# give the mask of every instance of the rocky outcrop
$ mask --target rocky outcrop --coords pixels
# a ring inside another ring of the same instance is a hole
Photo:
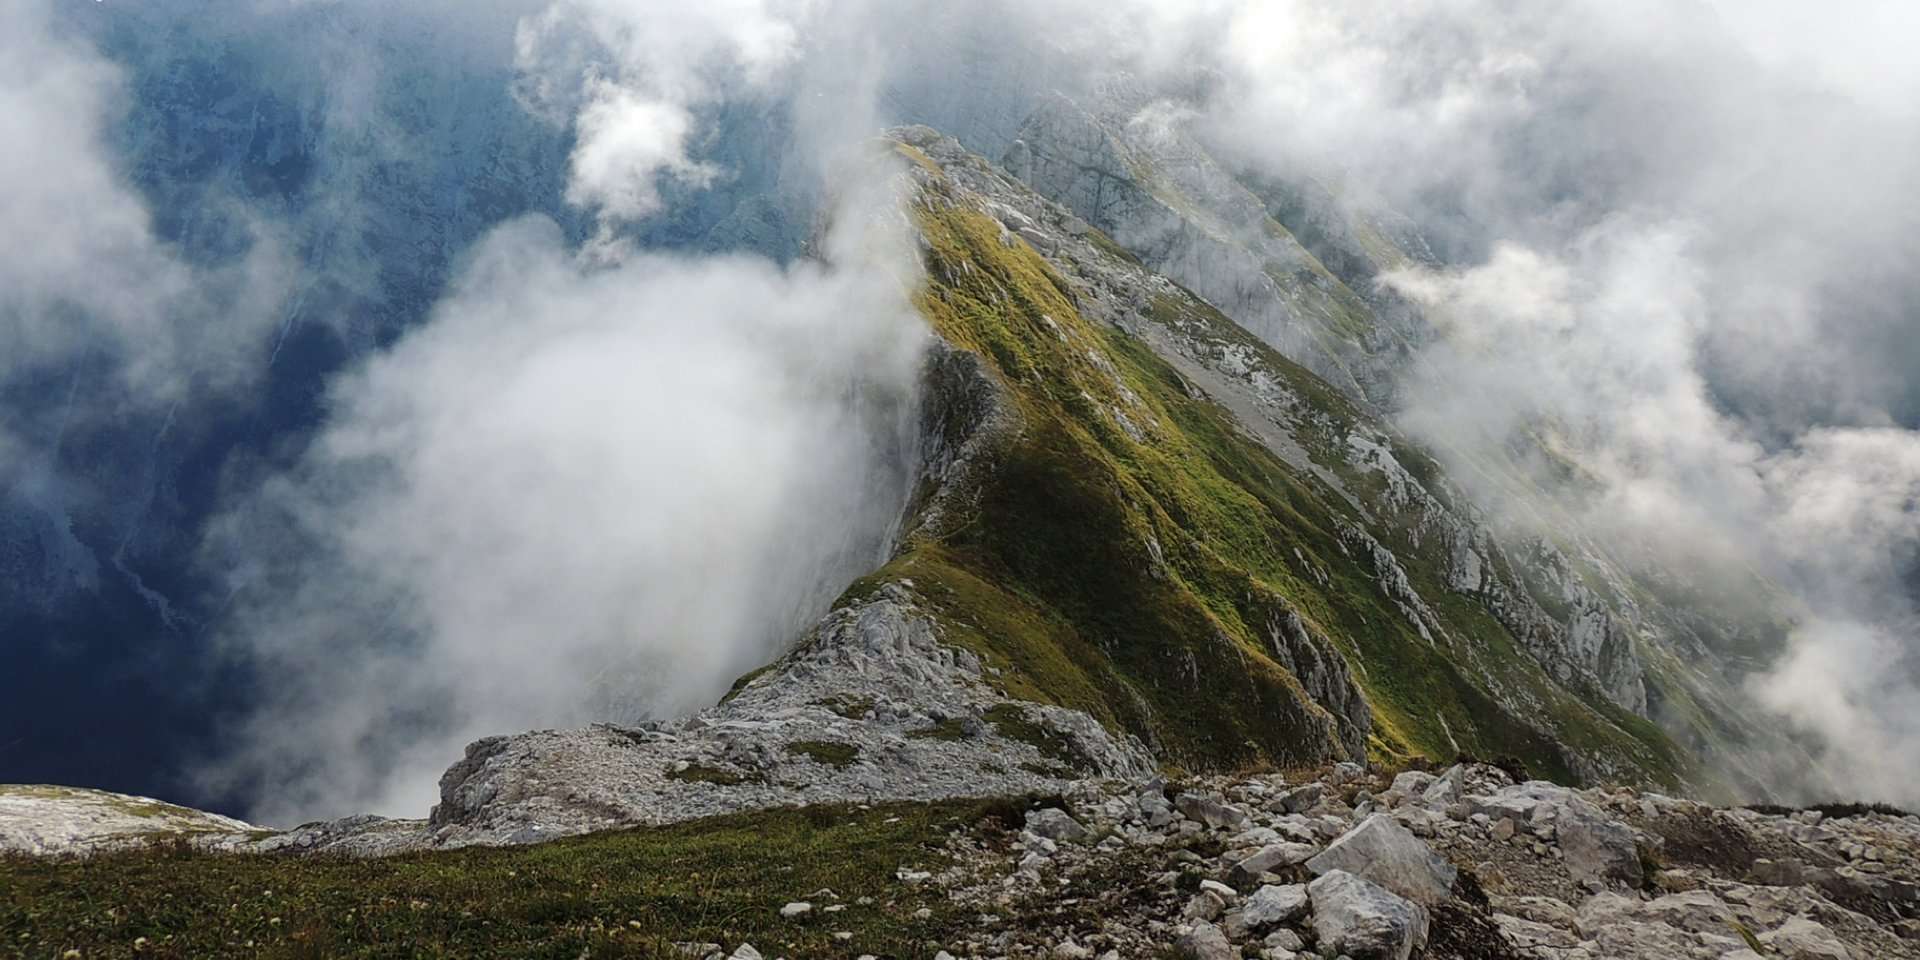
[[[993,443],[1019,429],[1019,417],[1000,386],[987,372],[980,358],[936,338],[929,343],[921,384],[916,492],[903,513],[903,538],[918,533],[936,535],[967,514],[979,487]]]
[[[1192,787],[1248,814],[1246,821],[1210,816],[1153,816],[1136,798],[1158,794],[1121,785],[1081,785],[1068,794],[1068,808],[1098,841],[1047,845],[1024,833],[1004,848],[977,836],[955,841],[959,864],[934,878],[949,895],[983,912],[977,928],[946,948],[955,956],[1154,956],[1169,948],[1182,956],[1294,958],[1433,958],[1437,960],[1750,960],[1754,957],[1920,959],[1920,817],[1867,813],[1835,820],[1813,811],[1778,813],[1718,809],[1632,790],[1574,790],[1536,782],[1517,784],[1495,767],[1464,763],[1441,774],[1325,771],[1305,781],[1274,775],[1202,781]],[[1632,882],[1617,878],[1597,890],[1581,875],[1568,810],[1623,832],[1655,872]],[[1834,863],[1861,845],[1881,844],[1879,861],[1854,858],[1831,871],[1849,884],[1827,886],[1789,877],[1776,860],[1743,858],[1734,848]],[[1327,850],[1313,860],[1252,873],[1244,868],[1250,846],[1282,836]],[[1062,891],[1071,891],[1072,910],[1062,909]]]
[[[768,806],[899,799],[923,800],[1055,790],[1084,777],[1145,776],[1153,763],[1140,746],[1116,739],[1086,714],[1008,699],[992,691],[977,656],[942,643],[907,584],[889,584],[877,596],[839,608],[797,649],[745,684],[719,706],[690,717],[638,727],[539,732],[479,741],[442,781],[442,799],[428,822],[432,844],[523,843],[621,825],[668,822]]]
[[[1405,827],[1386,814],[1374,814],[1328,846],[1326,850],[1306,861],[1308,869],[1321,876],[1337,873],[1346,873],[1382,886],[1403,897],[1427,905],[1443,902],[1451,897],[1456,875],[1455,869],[1434,853]]]
[[[1598,890],[1614,885],[1637,886],[1644,878],[1634,835],[1625,826],[1605,816],[1596,806],[1564,787],[1535,780],[1499,790],[1489,796],[1469,798],[1466,805],[1477,815],[1493,819],[1496,828],[1511,837],[1523,827],[1532,833],[1558,837],[1569,872],[1576,881]]]
[[[1317,634],[1295,610],[1287,609],[1276,615],[1266,629],[1268,648],[1275,660],[1295,676],[1313,699],[1334,717],[1349,758],[1363,758],[1373,725],[1372,713],[1345,660],[1331,641]]]
[[[77,788],[42,785],[0,786],[0,854],[84,854],[131,847],[159,840],[190,842],[210,846],[233,845],[271,832],[245,822],[144,797]]]
[[[1342,388],[1381,400],[1391,394],[1394,370],[1407,358],[1409,342],[1425,334],[1410,311],[1370,309],[1368,299],[1387,296],[1368,287],[1356,293],[1268,213],[1267,204],[1180,126],[1178,106],[1155,102],[1147,91],[1123,79],[1109,83],[1099,95],[1077,101],[1057,96],[1042,103],[1026,121],[1003,161],[1015,176],[1115,238],[1150,267],[1198,293],[1261,338]]]
[[[1308,888],[1313,900],[1313,930],[1316,940],[1331,951],[1360,960],[1405,960],[1428,941],[1429,917],[1423,908],[1363,878],[1335,869],[1316,879]]]

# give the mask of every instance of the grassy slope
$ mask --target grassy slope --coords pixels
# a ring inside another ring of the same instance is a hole
[[[221,855],[168,850],[102,856],[89,861],[0,859],[0,955],[55,958],[75,949],[84,957],[133,956],[135,939],[146,937],[143,958],[243,956],[267,958],[489,956],[512,957],[676,957],[671,941],[752,943],[768,956],[853,957],[863,953],[915,956],[958,922],[951,906],[936,896],[922,896],[894,876],[902,865],[939,866],[942,842],[953,828],[992,817],[1017,823],[1018,804],[965,802],[782,810],[569,839],[530,847],[439,852],[372,860]],[[782,919],[778,908],[793,900],[812,900],[817,912],[801,921]],[[834,901],[849,904],[843,913],[818,912]],[[838,901],[811,895],[823,887],[835,891]],[[855,934],[845,944],[832,938],[836,930]]]
[[[1363,565],[1341,550],[1333,521],[1359,519],[1340,497],[1246,438],[1226,411],[1187,392],[1179,375],[1137,339],[1079,316],[1064,281],[1024,244],[1002,245],[998,226],[977,211],[935,204],[916,211],[932,247],[922,309],[942,336],[987,358],[1017,403],[1025,430],[1002,446],[975,515],[916,541],[852,592],[904,577],[937,606],[949,638],[984,654],[1012,695],[1073,706],[1155,742],[1175,765],[1206,768],[1303,762],[1329,752],[1325,717],[1263,652],[1261,630],[1283,603],[1297,609],[1346,653],[1376,710],[1376,754],[1448,757],[1454,748],[1518,756],[1540,773],[1570,775],[1556,747],[1486,696],[1487,682],[1537,702],[1559,739],[1622,754],[1643,753],[1647,770],[1663,776],[1673,762],[1664,738],[1636,719],[1594,710],[1545,679],[1482,609],[1440,587],[1435,559],[1403,542],[1393,545],[1471,657],[1426,645],[1387,602]],[[917,955],[958,924],[949,906],[897,882],[894,870],[911,862],[937,866],[939,843],[955,825],[1007,814],[1006,804],[961,803],[763,812],[502,850],[464,850],[373,860],[231,857],[166,850],[69,863],[0,858],[0,953],[39,957],[126,955],[141,936],[151,957],[492,956],[675,956],[670,941],[752,942],[769,956]],[[1166,320],[1200,321],[1254,350],[1320,413],[1324,435],[1302,437],[1324,467],[1346,473],[1336,437],[1361,415],[1328,386],[1266,349],[1197,301],[1170,299],[1156,306]],[[778,917],[779,906],[823,888],[876,903],[795,923]],[[1111,414],[1116,408],[1148,434],[1137,443]],[[1397,453],[1417,473],[1435,468],[1410,450]]]
[[[1617,757],[1665,781],[1679,763],[1670,742],[1648,723],[1609,707],[1596,708],[1550,681],[1482,607],[1440,585],[1440,557],[1383,536],[1403,557],[1416,584],[1472,653],[1473,666],[1462,668],[1460,651],[1429,647],[1382,594],[1369,569],[1341,549],[1334,518],[1360,519],[1337,494],[1280,461],[1241,430],[1227,411],[1189,393],[1178,374],[1135,337],[1079,315],[1066,282],[1024,243],[1004,245],[996,222],[947,198],[937,175],[916,215],[928,242],[929,285],[919,305],[942,337],[987,359],[1015,399],[1026,430],[1002,448],[976,515],[947,534],[915,541],[893,563],[854,589],[905,576],[941,605],[950,635],[1006,670],[1004,685],[1011,694],[1076,707],[1149,740],[1173,765],[1200,768],[1296,763],[1329,755],[1325,715],[1301,698],[1296,681],[1265,655],[1264,631],[1278,611],[1292,605],[1347,653],[1376,713],[1375,753],[1389,757],[1515,754],[1541,773],[1567,780],[1573,776],[1555,740]],[[1328,385],[1276,355],[1199,301],[1167,299],[1155,311],[1201,318],[1254,348],[1324,415],[1327,435],[1315,458],[1344,473],[1339,427],[1363,416]],[[1500,707],[1485,691],[1490,682],[1556,728],[1543,737]],[[1116,410],[1147,433],[1139,442],[1117,421]],[[1438,469],[1408,451],[1410,468]]]

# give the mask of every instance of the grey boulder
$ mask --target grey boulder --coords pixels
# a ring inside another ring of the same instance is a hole
[[[1305,862],[1317,876],[1342,871],[1358,876],[1421,904],[1430,905],[1445,901],[1451,894],[1457,871],[1410,831],[1387,814],[1375,814],[1335,841],[1324,851]]]
[[[1078,842],[1087,839],[1091,834],[1089,830],[1063,810],[1051,807],[1027,812],[1025,820],[1026,828],[1039,836],[1056,841]]]
[[[1241,910],[1241,921],[1249,930],[1260,931],[1295,920],[1304,915],[1310,907],[1310,899],[1305,885],[1264,885],[1247,899]]]
[[[1175,807],[1186,817],[1217,829],[1243,829],[1251,825],[1251,817],[1246,811],[1217,799],[1196,793],[1182,793],[1175,801]]]
[[[1223,931],[1213,923],[1199,923],[1189,932],[1179,938],[1175,945],[1177,955],[1185,960],[1237,960],[1238,955]]]
[[[1323,952],[1346,955],[1356,960],[1405,960],[1427,941],[1429,918],[1425,908],[1345,870],[1332,870],[1307,885],[1313,909],[1313,930]]]

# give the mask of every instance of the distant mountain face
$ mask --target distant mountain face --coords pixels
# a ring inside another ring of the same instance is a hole
[[[74,8],[58,23],[119,68],[118,107],[104,137],[116,168],[147,205],[155,237],[187,262],[218,264],[233,258],[243,216],[271,219],[289,236],[294,276],[277,304],[257,386],[207,401],[102,411],[110,370],[79,367],[9,385],[10,430],[31,445],[32,457],[1,472],[0,630],[14,666],[0,682],[11,742],[0,747],[7,778],[87,782],[155,791],[216,727],[220,713],[247,701],[245,677],[220,670],[206,639],[221,593],[199,562],[200,533],[237,466],[282,455],[322,418],[327,375],[412,324],[436,298],[454,258],[496,219],[533,206],[553,206],[566,144],[514,108],[499,69],[421,57],[407,77],[374,76],[362,114],[326,78],[325,52],[350,40],[350,25],[315,7],[282,24],[313,41],[291,60],[285,44],[164,14]],[[418,123],[405,130],[379,127],[376,120],[411,116]]]
[[[1503,548],[1436,464],[1367,410],[1126,250],[1088,221],[928,127],[889,134],[927,279],[914,302],[938,338],[927,355],[918,425],[916,484],[891,558],[836,599],[830,612],[770,664],[742,678],[720,704],[687,718],[489,737],[473,743],[440,780],[439,802],[425,821],[353,817],[262,840],[264,848],[387,853],[433,846],[524,843],[639,822],[659,823],[772,805],[1065,790],[1085,778],[1140,778],[1158,767],[1206,770],[1483,755],[1560,780],[1652,783],[1707,794],[1743,790],[1735,748],[1765,737],[1731,715],[1649,715],[1662,704],[1713,703],[1728,693],[1712,676],[1665,672],[1678,656],[1658,629],[1663,611],[1623,603],[1589,584],[1568,556],[1543,543],[1526,554]]]
[[[154,238],[188,263],[225,264],[245,249],[245,223],[260,220],[287,243],[288,264],[251,385],[194,402],[129,406],[106,397],[113,370],[84,364],[4,383],[7,432],[26,448],[0,468],[0,630],[13,666],[0,681],[0,769],[3,779],[85,783],[151,793],[178,792],[177,770],[220,739],[222,718],[243,710],[255,687],[209,646],[229,586],[221,580],[232,559],[205,554],[204,528],[236,486],[295,453],[326,415],[328,378],[420,323],[475,240],[505,219],[540,211],[582,235],[587,227],[561,200],[570,135],[532,115],[514,98],[510,54],[498,35],[452,56],[443,25],[395,23],[358,6],[307,5],[272,14],[201,20],[157,3],[108,11],[80,5],[59,11],[52,33],[114,65],[115,108],[102,135],[114,167],[148,208]],[[744,248],[784,257],[797,252],[808,221],[780,207],[780,151],[755,148],[783,138],[783,121],[762,108],[716,115],[714,156],[730,172],[727,182],[683,192],[639,233],[642,243],[679,248]],[[75,701],[91,704],[83,716],[64,708]]]
[[[1235,169],[1123,80],[1090,89],[1047,71],[997,73],[959,43],[973,85],[910,84],[888,92],[886,120],[927,123],[888,140],[912,178],[908,204],[927,277],[916,304],[934,333],[978,368],[933,385],[922,451],[923,486],[891,559],[834,604],[835,612],[718,717],[723,723],[797,705],[814,711],[824,737],[850,718],[815,700],[875,697],[867,687],[832,688],[833,638],[881,642],[850,627],[884,601],[908,612],[907,635],[936,637],[990,694],[896,717],[903,731],[950,721],[1015,742],[1040,736],[1041,769],[1006,772],[1022,788],[1093,770],[1137,772],[1145,759],[1200,769],[1350,759],[1512,755],[1563,780],[1629,779],[1748,794],[1773,781],[1766,759],[1799,754],[1754,723],[1734,692],[1740,673],[1778,649],[1774,612],[1714,608],[1692,584],[1605,548],[1570,521],[1561,536],[1514,535],[1475,501],[1488,489],[1551,516],[1522,466],[1552,454],[1547,441],[1478,464],[1472,493],[1387,421],[1403,374],[1435,332],[1417,306],[1373,281],[1398,267],[1439,264],[1417,228],[1388,209],[1357,207],[1311,178],[1285,182]],[[180,797],[177,773],[192,755],[215,750],[259,691],[247,667],[219,656],[214,642],[243,562],[206,545],[226,494],[293,460],[330,414],[330,378],[421,325],[478,239],[505,219],[540,212],[576,244],[593,228],[564,198],[572,134],[525,109],[505,50],[483,44],[452,58],[347,6],[308,4],[232,31],[155,13],[69,11],[59,22],[121,68],[126,103],[106,132],[116,165],[152,212],[154,234],[188,262],[223,263],[241,250],[249,217],[272,223],[292,263],[254,385],[207,399],[100,414],[87,364],[6,383],[9,430],[28,452],[0,470],[0,629],[13,664],[0,683],[0,781],[53,781]],[[805,252],[822,197],[791,157],[792,121],[781,105],[745,103],[714,110],[701,154],[724,174],[702,188],[669,186],[664,212],[629,231],[644,249],[752,251],[787,261]],[[501,791],[537,807],[544,750],[587,749],[566,740],[497,744],[468,759],[436,827],[503,836],[538,819],[488,806]],[[1077,743],[1089,769],[1050,768],[1049,736]],[[772,688],[796,670],[824,688],[802,704]],[[642,807],[658,795],[612,787],[605,803]],[[950,756],[922,750],[940,779],[957,780]],[[1030,725],[1006,703],[1046,705]],[[663,752],[647,762],[719,762]],[[595,733],[591,749],[625,748]]]

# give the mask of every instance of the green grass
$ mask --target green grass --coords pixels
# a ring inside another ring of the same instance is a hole
[[[748,782],[749,777],[738,772],[726,769],[696,764],[692,764],[681,770],[669,772],[666,778],[683,782],[709,783],[724,786],[733,786]]]
[[[791,753],[805,756],[820,764],[841,768],[849,766],[857,760],[859,751],[854,745],[831,741],[815,740],[792,741],[786,748]]]
[[[861,719],[873,710],[876,701],[871,697],[864,697],[841,694],[815,702],[821,706],[847,719]]]
[[[947,718],[927,727],[912,731],[907,735],[911,739],[920,739],[946,741],[951,742],[966,739],[968,734],[968,724],[963,718]]]
[[[1090,766],[1088,758],[1080,751],[1074,741],[1043,724],[1033,722],[1022,707],[1012,704],[1001,704],[987,711],[986,720],[1004,737],[1033,746],[1046,759],[1075,770],[1085,770]]]
[[[722,696],[719,702],[723,704],[733,699],[746,689],[752,682],[772,669],[773,664],[769,663],[754,669],[737,678],[730,687],[727,693]]]
[[[0,955],[30,958],[132,956],[135,939],[146,938],[145,958],[474,957],[676,957],[673,941],[752,943],[768,957],[923,956],[962,920],[950,902],[898,881],[894,872],[903,865],[939,868],[943,841],[952,830],[989,818],[1018,824],[1021,805],[1002,801],[779,810],[662,827],[599,834],[527,847],[449,851],[375,859],[224,855],[173,849],[105,855],[84,861],[0,857]],[[811,900],[816,912],[799,923],[778,917],[778,908],[793,900]],[[855,933],[846,944],[831,939],[837,929]],[[839,914],[821,912],[831,902],[849,905]],[[912,915],[923,906],[933,912],[926,920]],[[840,899],[811,896],[824,887]]]
[[[1265,632],[1289,608],[1339,648],[1375,711],[1371,751],[1385,760],[1511,754],[1556,780],[1575,779],[1562,742],[1648,779],[1671,783],[1681,765],[1674,744],[1650,724],[1551,679],[1480,602],[1446,589],[1444,545],[1412,538],[1412,518],[1367,518],[1317,476],[1289,465],[1250,437],[1228,411],[1190,392],[1183,378],[1145,342],[1079,314],[1071,286],[1026,245],[1001,246],[999,225],[963,203],[945,203],[946,184],[936,175],[913,212],[926,239],[929,283],[917,302],[936,332],[982,358],[1007,389],[1022,427],[991,452],[994,467],[970,500],[975,512],[935,534],[922,535],[853,592],[905,578],[933,605],[946,639],[980,654],[1009,696],[1081,709],[1112,728],[1138,735],[1171,767],[1219,770],[1268,764],[1284,768],[1319,761],[1339,752],[1333,720],[1270,655]],[[1370,418],[1338,392],[1183,291],[1152,302],[1148,317],[1219,347],[1250,351],[1304,403],[1297,437],[1314,462],[1363,495],[1378,492],[1379,478],[1352,465],[1345,435]],[[1362,524],[1388,544],[1441,619],[1445,635],[1428,644],[1384,593],[1372,564],[1341,540],[1342,524]],[[1439,469],[1432,459],[1396,440],[1393,453],[1417,476],[1433,482]],[[1143,442],[1120,426],[1116,410],[1147,434]]]
[[[1114,241],[1103,231],[1090,225],[1085,238],[1112,258],[1139,265],[1140,261],[1136,256]]]

